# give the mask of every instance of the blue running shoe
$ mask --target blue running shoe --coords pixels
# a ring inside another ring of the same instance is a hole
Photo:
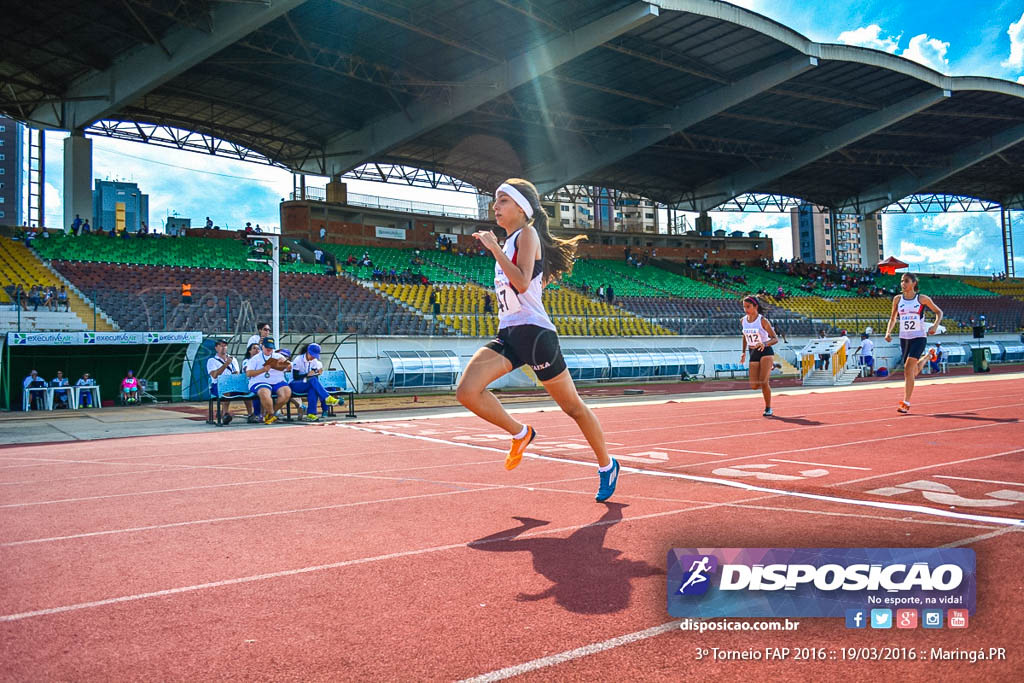
[[[607,500],[614,494],[619,474],[620,466],[617,460],[612,459],[612,467],[608,470],[603,472],[599,471],[600,483],[599,491],[596,496],[596,501],[603,502]]]

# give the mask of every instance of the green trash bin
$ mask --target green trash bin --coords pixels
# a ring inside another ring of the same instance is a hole
[[[989,365],[991,357],[991,350],[987,347],[973,347],[972,352],[973,368],[975,373],[987,372],[990,370]]]
[[[171,402],[182,402],[182,380],[178,378],[176,379],[171,379],[170,386],[171,384],[170,398]]]

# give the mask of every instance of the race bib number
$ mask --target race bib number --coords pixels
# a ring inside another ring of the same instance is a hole
[[[762,343],[760,337],[759,333],[755,330],[745,330],[744,335],[746,339],[749,346],[753,346]]]
[[[901,318],[903,331],[919,331],[921,328],[921,320],[919,316],[915,314],[908,314],[901,316]]]
[[[522,307],[517,295],[513,289],[508,284],[499,284],[497,290],[497,298],[499,310],[499,315],[504,315],[516,313],[520,311]]]

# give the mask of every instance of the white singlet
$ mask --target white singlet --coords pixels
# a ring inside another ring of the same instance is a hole
[[[764,344],[769,340],[769,333],[763,328],[762,321],[762,316],[760,313],[752,323],[745,314],[742,318],[742,327],[743,335],[746,340],[748,347],[752,349],[757,343]]]
[[[918,294],[911,299],[906,299],[901,294],[897,310],[899,330],[899,339],[913,339],[927,336],[924,317],[925,306],[921,305]]]
[[[499,263],[495,263],[495,286],[499,320],[499,329],[521,325],[533,325],[556,331],[556,329],[545,310],[542,301],[543,259],[537,259],[534,264],[532,278],[526,292],[517,293]],[[518,230],[508,237],[503,247],[503,251],[513,264],[519,265],[517,261],[518,254],[517,243],[522,230]]]

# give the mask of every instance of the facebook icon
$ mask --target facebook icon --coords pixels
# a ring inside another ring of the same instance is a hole
[[[865,609],[848,609],[846,612],[846,628],[866,628],[867,617]]]

